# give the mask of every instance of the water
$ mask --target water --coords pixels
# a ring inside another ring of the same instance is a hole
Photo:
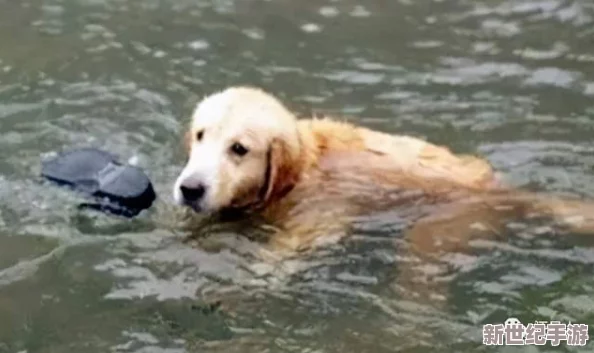
[[[307,256],[272,265],[253,256],[258,247],[237,231],[221,231],[210,246],[182,242],[186,232],[165,221],[171,209],[171,186],[184,161],[180,140],[192,107],[200,97],[228,85],[249,83],[272,90],[297,111],[340,114],[372,128],[423,137],[461,152],[483,154],[514,185],[537,191],[594,198],[594,109],[593,4],[586,0],[330,1],[245,1],[0,0],[0,282],[0,352],[517,352],[592,351],[591,347],[488,347],[481,345],[481,326],[515,316],[523,321],[558,320],[594,324],[594,243],[586,238],[557,237],[549,224],[530,222],[511,224],[509,238],[478,241],[467,251],[447,254],[437,262],[423,262],[408,253],[395,212],[360,221],[352,237]],[[40,159],[65,148],[88,145],[101,146],[144,168],[153,180],[160,198],[154,208],[132,221],[76,209],[77,195],[39,183]]]

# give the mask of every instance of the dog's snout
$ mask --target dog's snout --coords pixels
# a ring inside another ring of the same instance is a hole
[[[181,193],[184,199],[189,202],[195,202],[200,200],[204,195],[206,190],[205,191],[205,186],[202,184],[198,184],[198,185],[190,187],[189,186],[181,185],[180,188]]]

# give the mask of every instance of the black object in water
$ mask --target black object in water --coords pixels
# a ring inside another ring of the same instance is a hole
[[[117,157],[107,152],[93,148],[83,148],[62,153],[55,158],[42,162],[42,176],[60,185],[65,185],[94,198],[96,202],[83,204],[79,207],[90,208],[128,217],[133,217],[151,206],[156,197],[152,184],[147,175],[138,167],[122,164],[117,161]]]

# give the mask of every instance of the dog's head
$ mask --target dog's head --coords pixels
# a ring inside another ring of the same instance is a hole
[[[192,118],[191,126],[186,135],[186,142],[188,149],[188,162],[177,179],[174,188],[174,198],[178,204],[189,206],[198,212],[205,211],[213,212],[229,209],[257,207],[286,192],[295,184],[299,174],[300,140],[295,117],[277,99],[261,90],[248,87],[232,87],[204,98],[195,108]]]

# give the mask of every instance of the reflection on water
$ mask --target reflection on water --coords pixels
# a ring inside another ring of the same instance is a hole
[[[526,321],[555,319],[590,324],[594,322],[593,244],[587,239],[558,237],[548,223],[531,222],[508,224],[506,238],[476,241],[468,252],[447,254],[430,262],[415,258],[402,237],[402,214],[396,211],[360,220],[350,238],[301,257],[280,261],[260,261],[258,244],[243,236],[250,231],[219,228],[201,247],[182,242],[184,235],[171,216],[171,184],[183,163],[179,140],[191,108],[202,95],[232,84],[251,83],[276,92],[296,111],[341,114],[372,128],[414,135],[451,146],[456,152],[483,153],[512,184],[536,190],[594,198],[594,151],[592,146],[594,81],[593,4],[587,0],[431,1],[240,1],[0,0],[0,199],[0,351],[13,352],[395,352],[451,352],[506,351],[481,345],[481,326],[514,316]],[[39,160],[66,147],[99,145],[147,169],[160,196],[155,208],[130,221],[75,209],[78,196],[38,182]]]

